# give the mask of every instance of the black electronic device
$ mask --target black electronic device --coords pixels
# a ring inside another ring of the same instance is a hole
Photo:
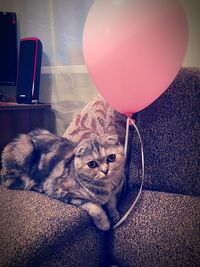
[[[40,40],[37,38],[32,37],[28,38],[24,38],[20,40],[19,58],[17,76],[17,90],[16,94],[17,102],[20,103],[25,103],[29,104],[34,103],[38,103],[39,101],[39,89],[41,69],[42,51],[42,44]]]
[[[17,18],[16,13],[12,12],[0,12],[0,85],[7,85],[12,86],[16,85],[17,65],[17,32]]]

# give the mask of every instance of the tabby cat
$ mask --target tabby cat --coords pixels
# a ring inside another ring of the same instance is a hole
[[[27,134],[21,134],[4,148],[2,155],[2,161],[1,182],[5,187],[16,189],[32,190],[44,193],[50,197],[78,206],[86,210],[93,220],[95,225],[100,229],[105,231],[109,229],[111,224],[119,220],[119,213],[116,208],[118,195],[120,194],[124,185],[124,158],[123,147],[119,142],[117,136],[109,135],[95,136],[89,139],[85,139],[75,146],[72,142],[65,138],[53,134],[45,130],[38,129]]]

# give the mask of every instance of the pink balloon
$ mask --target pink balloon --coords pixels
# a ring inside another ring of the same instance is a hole
[[[86,20],[83,36],[83,50],[85,62],[91,78],[99,91],[109,104],[116,110],[129,116],[143,109],[149,105],[165,91],[174,79],[179,71],[185,54],[188,40],[188,31],[186,15],[183,8],[178,0],[97,0],[93,5]]]

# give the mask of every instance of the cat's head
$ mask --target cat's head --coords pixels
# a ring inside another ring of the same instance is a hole
[[[75,150],[75,156],[74,163],[75,171],[77,175],[87,177],[92,179],[99,180],[105,179],[108,180],[117,174],[123,172],[125,158],[124,155],[124,151],[123,147],[120,143],[117,136],[105,134],[100,136],[95,136],[89,139],[85,139],[78,144]]]

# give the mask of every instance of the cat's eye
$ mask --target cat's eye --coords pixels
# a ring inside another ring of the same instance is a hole
[[[109,163],[110,162],[114,162],[116,159],[116,155],[114,154],[110,154],[107,158],[107,162]]]
[[[91,161],[87,163],[89,168],[95,169],[94,168],[98,167],[98,165],[96,161]]]

